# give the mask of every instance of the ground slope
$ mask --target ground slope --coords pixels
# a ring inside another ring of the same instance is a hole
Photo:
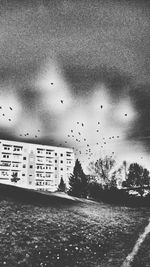
[[[116,267],[121,265],[125,258],[132,249],[139,235],[147,224],[150,213],[148,208],[130,208],[93,202],[73,202],[69,203],[57,202],[48,203],[48,205],[44,203],[26,203],[15,199],[4,196],[1,191],[0,210],[0,266],[14,267],[19,266],[33,267],[40,266],[66,267],[81,266],[86,267],[99,266]],[[147,256],[141,266],[146,266]],[[140,257],[137,262],[140,264]],[[149,249],[147,244],[147,254]]]

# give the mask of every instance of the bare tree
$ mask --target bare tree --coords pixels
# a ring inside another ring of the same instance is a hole
[[[114,167],[116,162],[115,161],[111,156],[106,156],[103,158],[98,159],[96,162],[91,162],[89,166],[89,170],[97,177],[98,182],[102,184],[103,187],[108,187],[110,184],[110,180],[111,182],[112,175],[114,171]],[[114,176],[113,177],[114,179]]]

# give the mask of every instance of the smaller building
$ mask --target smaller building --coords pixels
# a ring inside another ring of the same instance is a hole
[[[30,188],[38,190],[56,191],[62,177],[67,187],[69,186],[69,179],[70,175],[73,171],[75,161],[73,149],[51,146],[36,144],[4,140],[0,140],[0,183],[14,185],[26,188]],[[13,176],[15,178],[16,182],[12,180]]]

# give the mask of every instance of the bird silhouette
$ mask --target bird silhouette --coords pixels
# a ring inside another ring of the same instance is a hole
[[[12,107],[8,107],[10,108],[11,111],[12,109]]]
[[[11,121],[11,119],[8,120]]]
[[[53,82],[51,82],[51,85],[53,85]]]
[[[83,122],[82,124],[82,128],[84,126]]]
[[[64,101],[63,100],[60,101],[63,105]]]
[[[124,115],[127,116],[127,114]]]
[[[5,114],[1,114],[4,116],[5,116]]]
[[[101,110],[103,107],[103,105],[101,105]]]

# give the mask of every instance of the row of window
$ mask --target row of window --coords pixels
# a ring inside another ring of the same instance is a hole
[[[13,151],[15,151],[19,152],[23,149],[21,147],[17,148],[18,147],[14,147]],[[11,148],[12,147],[6,146],[4,146],[4,150],[10,150]]]
[[[9,154],[3,154],[3,158],[10,158],[11,155]],[[20,158],[19,155],[13,155],[14,160],[15,159],[19,159]]]
[[[43,150],[37,150],[37,153],[40,154],[44,154],[46,152]],[[53,153],[49,151],[46,151],[47,156],[48,155],[51,155]],[[63,157],[63,153],[60,153],[60,156]],[[55,156],[58,156],[58,153],[55,153]]]
[[[40,186],[45,185],[49,185],[49,186],[54,184],[50,181],[45,181],[47,182],[42,181],[38,181],[37,180],[36,185]]]
[[[46,173],[46,175],[44,177],[43,174],[41,173],[37,173],[36,176],[41,178],[41,177],[45,178],[46,177],[47,178],[51,178],[51,174],[50,173]]]
[[[51,166],[46,166],[46,167],[42,165],[37,165],[37,169],[46,170],[44,169],[49,170],[51,170]]]

